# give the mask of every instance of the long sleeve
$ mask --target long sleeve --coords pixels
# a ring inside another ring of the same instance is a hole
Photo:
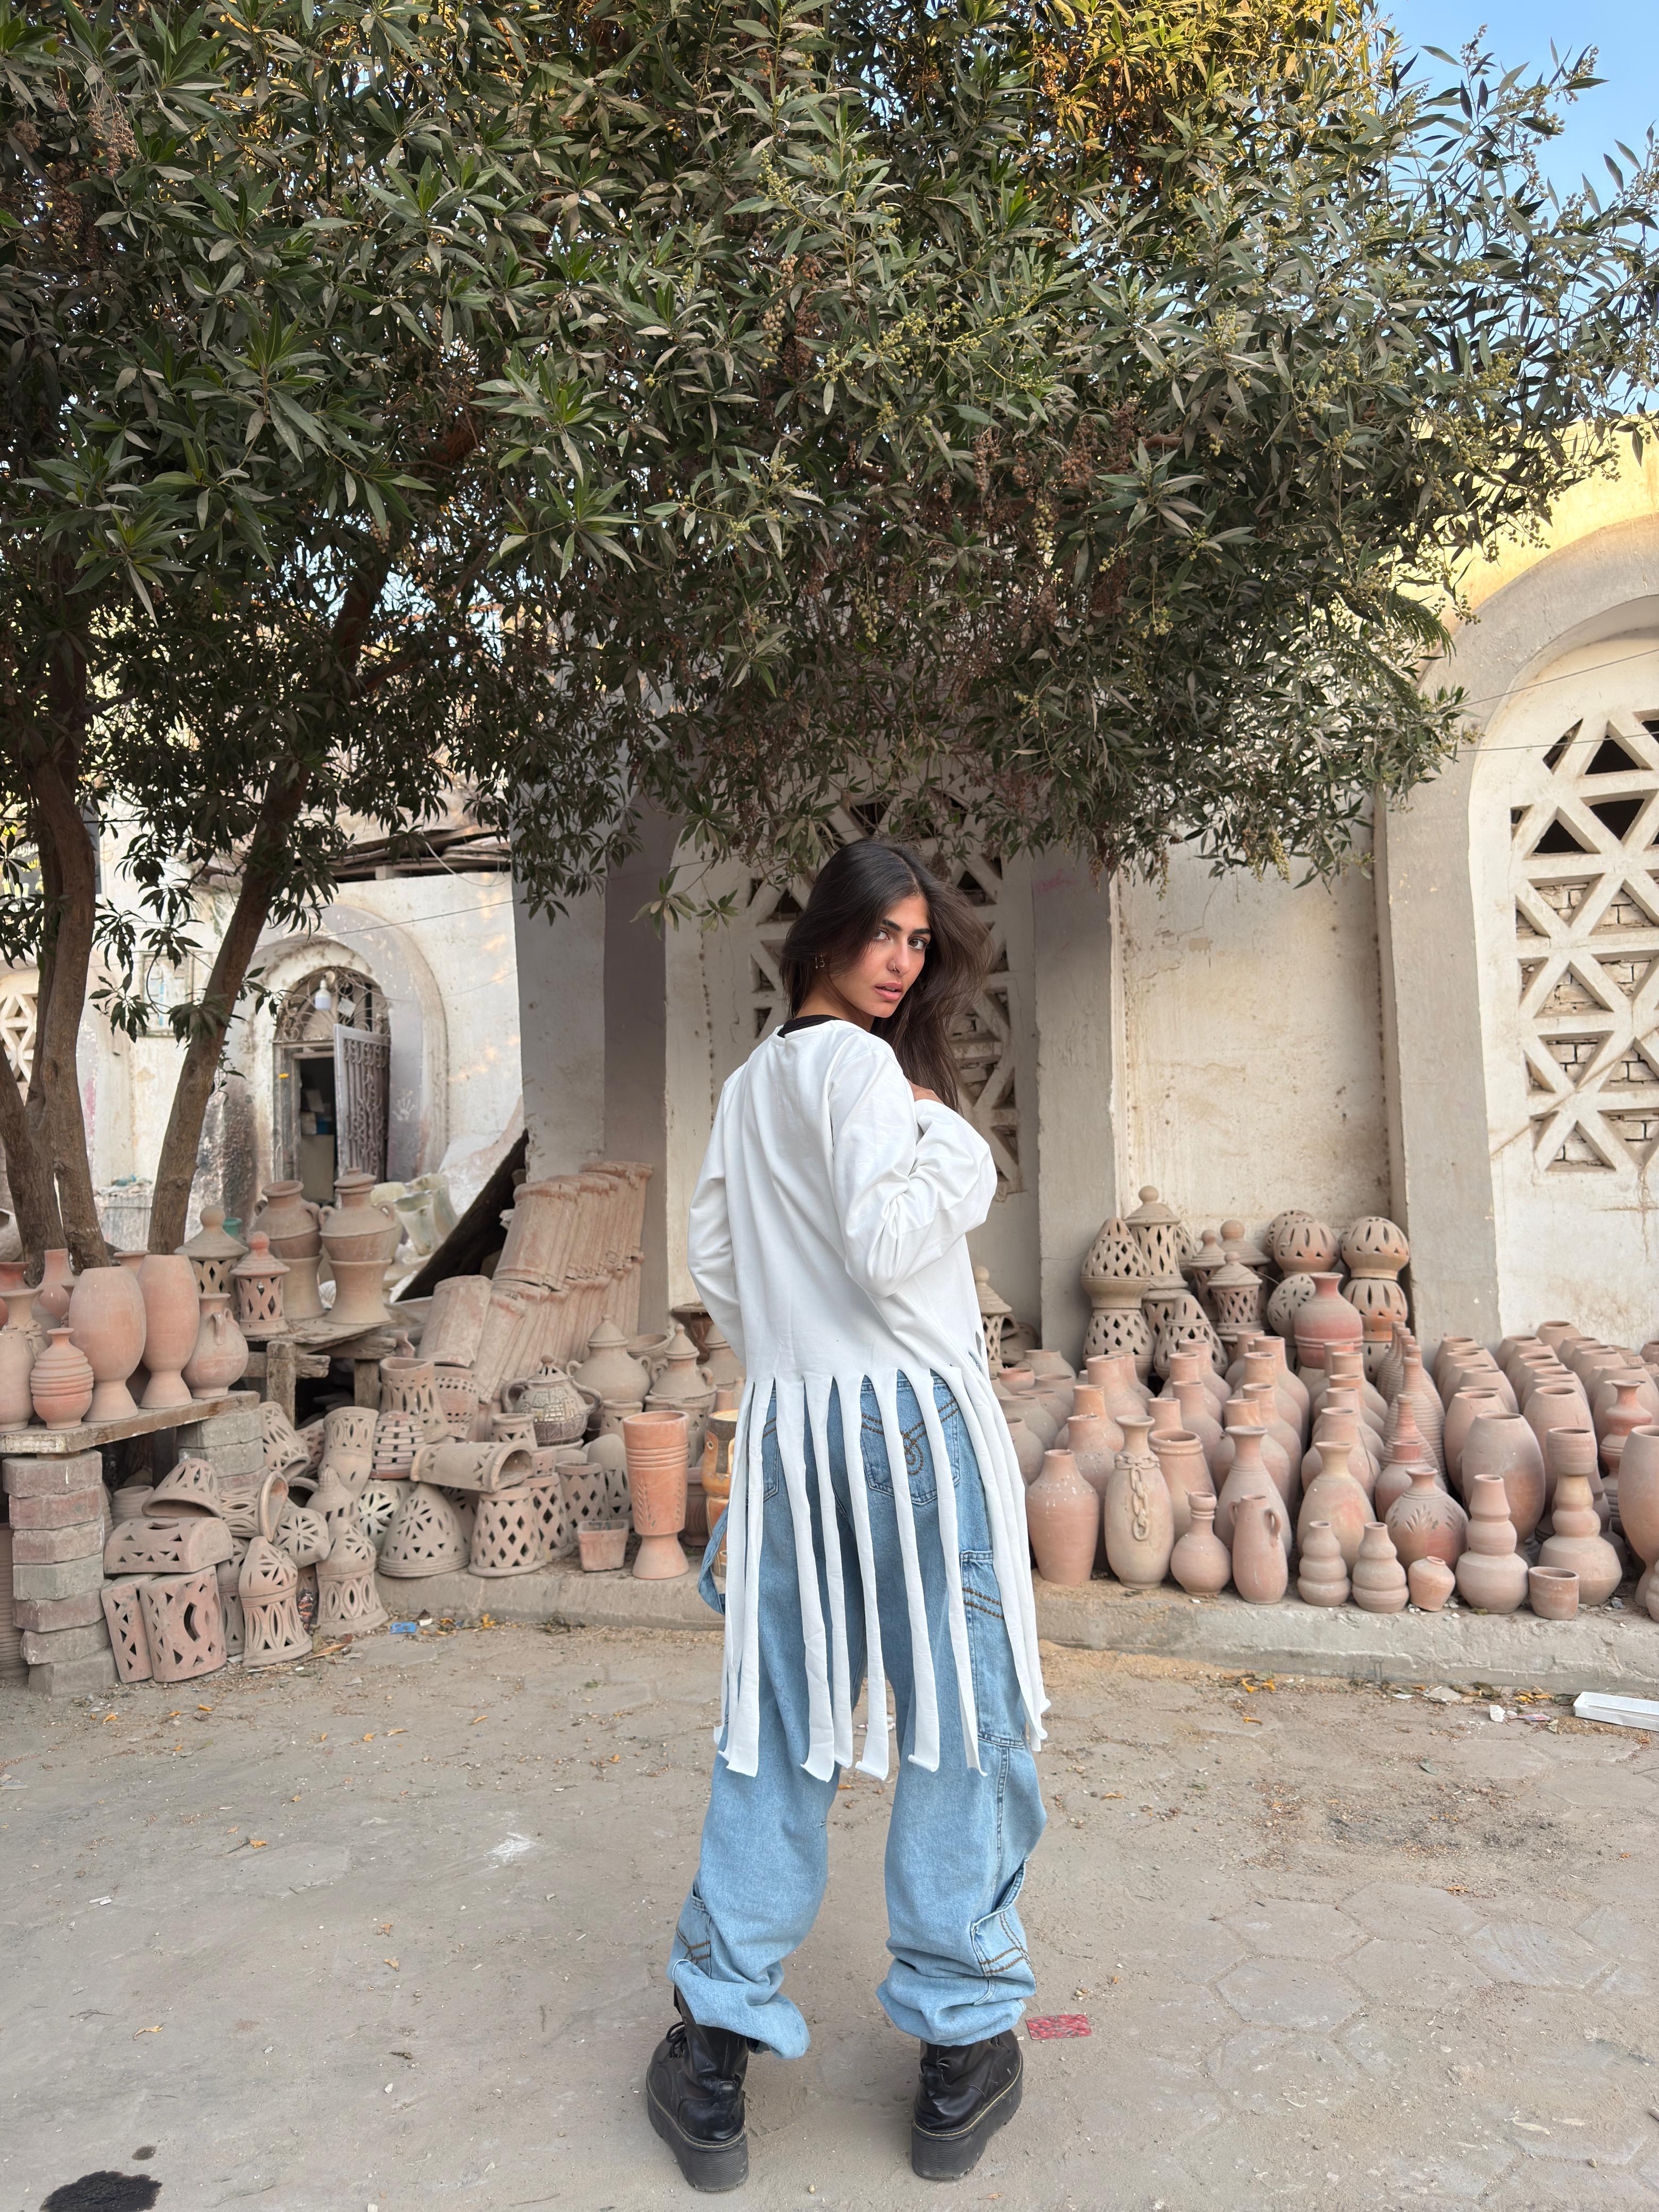
[[[916,1102],[890,1050],[849,1053],[836,1072],[829,1099],[832,1148],[831,1180],[843,1236],[845,1263],[851,1278],[873,1297],[888,1297],[986,1218],[995,1194],[995,1172],[988,1146],[960,1115],[934,1102]]]
[[[732,1347],[740,1365],[747,1365],[742,1328],[725,1165],[726,1116],[723,1107],[717,1114],[702,1171],[690,1204],[688,1236],[688,1264],[692,1278],[708,1310]]]

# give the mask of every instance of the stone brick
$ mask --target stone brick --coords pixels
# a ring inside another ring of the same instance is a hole
[[[101,1551],[86,1558],[55,1563],[15,1565],[13,1570],[13,1587],[15,1598],[48,1601],[74,1596],[100,1589],[104,1577]]]
[[[60,1457],[9,1457],[0,1460],[0,1478],[9,1496],[15,1498],[56,1497],[96,1487],[101,1482],[101,1455],[95,1452]]]
[[[101,1652],[83,1658],[55,1660],[30,1667],[27,1685],[31,1692],[49,1696],[68,1696],[89,1694],[116,1687],[117,1677],[113,1655],[106,1646]]]
[[[10,1501],[9,1521],[14,1529],[57,1529],[78,1522],[100,1520],[103,1513],[102,1492],[98,1489],[82,1489],[55,1495],[16,1497]]]
[[[220,1446],[190,1455],[200,1458],[211,1467],[216,1476],[243,1477],[258,1474],[264,1467],[263,1445],[257,1441]]]
[[[55,1528],[14,1528],[13,1546],[14,1566],[82,1559],[94,1554],[101,1557],[105,1534],[100,1518]]]
[[[180,1456],[203,1455],[215,1448],[261,1440],[258,1406],[236,1408],[208,1420],[182,1423],[174,1432]]]
[[[53,1631],[88,1626],[102,1619],[101,1591],[93,1591],[53,1601],[14,1601],[15,1624],[20,1631]]]
[[[32,1666],[90,1657],[110,1649],[107,1627],[100,1618],[95,1624],[40,1632],[25,1632],[21,1638],[22,1657]]]

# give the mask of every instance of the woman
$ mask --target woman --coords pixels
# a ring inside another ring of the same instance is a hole
[[[937,2179],[965,2174],[1019,2102],[1022,2057],[1013,2030],[1034,1985],[1015,1901],[1044,1820],[1032,1753],[1043,1705],[1029,1569],[1023,1484],[987,1374],[966,1233],[986,1218],[996,1186],[988,1146],[959,1113],[948,1025],[983,977],[989,945],[970,903],[905,847],[872,841],[843,848],[825,867],[782,950],[792,1016],[725,1085],[690,1213],[690,1265],[708,1310],[738,1352],[749,1377],[733,1450],[731,1504],[704,1559],[705,1595],[723,1534],[728,1554],[721,1722],[698,1872],[680,1917],[669,1966],[678,2014],[647,2076],[650,2117],[695,2188],[731,2189],[747,2177],[743,2080],[751,2049],[799,2057],[809,2042],[803,2016],[781,1992],[782,1963],[811,1928],[827,1877],[827,1820],[842,1769],[854,1760],[853,1711],[867,1663],[869,1697],[859,1770],[882,1779],[899,1755],[884,1869],[892,1966],[877,1995],[892,2021],[923,2045],[911,2143],[915,2171]]]

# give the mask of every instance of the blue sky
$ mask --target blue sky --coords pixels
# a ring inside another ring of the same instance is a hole
[[[1598,74],[1607,80],[1569,110],[1565,134],[1543,151],[1544,166],[1559,190],[1573,189],[1587,170],[1594,181],[1610,182],[1600,157],[1620,139],[1639,149],[1648,128],[1659,119],[1659,13],[1653,0],[1489,0],[1485,7],[1469,0],[1395,0],[1389,10],[1406,42],[1415,46],[1436,46],[1453,53],[1486,27],[1483,42],[1504,69],[1522,62],[1547,66],[1552,40],[1562,51],[1575,52],[1589,45],[1599,48]],[[1430,60],[1425,72],[1443,71],[1443,66]]]

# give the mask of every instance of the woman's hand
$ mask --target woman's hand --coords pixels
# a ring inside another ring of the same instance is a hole
[[[914,1100],[918,1102],[943,1103],[935,1091],[911,1082],[910,1086]]]

